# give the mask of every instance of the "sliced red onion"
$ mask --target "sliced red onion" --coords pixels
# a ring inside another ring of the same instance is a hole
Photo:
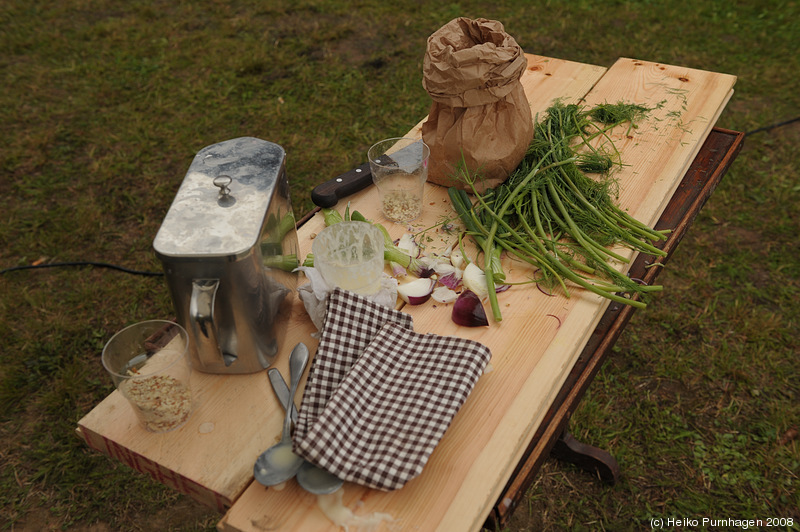
[[[443,276],[438,279],[439,283],[452,290],[458,289],[461,285],[461,277],[458,273],[454,272],[447,275]]]
[[[418,258],[420,250],[413,237],[410,233],[404,233],[398,241],[396,245],[397,247],[405,252],[412,257]]]
[[[407,274],[407,270],[401,265],[395,262],[390,262],[390,266],[392,271],[392,276],[396,278],[401,277],[405,277]]]
[[[550,292],[546,292],[537,281],[536,285],[539,291],[546,295],[550,297],[555,297],[555,294],[554,294]]]
[[[454,323],[463,326],[470,327],[489,326],[488,320],[480,298],[473,292],[469,290],[464,290],[455,301],[452,312],[452,319]]]
[[[426,267],[422,267],[424,268],[419,269],[417,273],[417,276],[421,278],[431,278],[435,273],[435,272],[432,268]]]
[[[407,283],[402,284],[397,287],[397,291],[402,300],[411,305],[417,305],[426,302],[430,297],[435,284],[434,280],[427,278],[419,278]]]
[[[441,276],[445,276],[457,272],[456,268],[448,261],[446,262],[442,261],[438,261],[433,264],[433,268],[437,275]]]
[[[462,269],[466,266],[466,262],[463,256],[458,248],[455,248],[450,255],[450,261],[453,266],[458,269]]]
[[[553,314],[547,314],[545,315],[551,317],[555,318],[558,322],[558,324],[557,328],[560,328],[562,323],[560,318],[557,316]]]
[[[408,272],[417,277],[424,278],[429,278],[435,273],[433,269],[419,259],[414,258],[412,257],[409,265],[407,269]]]
[[[481,299],[488,297],[488,290],[486,278],[483,270],[471,261],[466,267],[462,278],[462,282],[465,287],[476,294]]]

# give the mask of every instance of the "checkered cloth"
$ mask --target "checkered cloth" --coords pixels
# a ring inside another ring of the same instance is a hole
[[[352,293],[340,291],[331,295],[326,322],[300,410],[300,417],[306,416],[305,432],[294,434],[294,452],[344,480],[383,490],[398,489],[421,472],[430,455],[483,372],[491,357],[489,349],[477,342],[462,338],[416,333],[411,328],[410,318],[403,323],[387,318],[387,309],[377,312],[372,304]],[[320,411],[315,416],[304,411],[309,405]],[[332,359],[340,357],[344,364],[338,365]],[[328,398],[319,410],[323,396]]]
[[[407,329],[413,329],[413,320],[410,315],[375,303],[350,291],[334,288],[328,298],[325,322],[320,335],[320,339],[316,354],[312,362],[293,435],[298,440],[304,438],[312,424],[323,411],[329,399],[351,368],[386,322],[395,322]]]

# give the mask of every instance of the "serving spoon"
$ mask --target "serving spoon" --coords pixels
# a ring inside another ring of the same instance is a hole
[[[254,477],[261,484],[267,486],[274,486],[282,483],[292,478],[297,472],[304,460],[293,453],[291,437],[292,415],[292,408],[287,408],[284,420],[282,437],[280,441],[259,455],[254,466]],[[299,382],[309,358],[308,348],[301,342],[296,345],[290,355],[289,365],[290,369],[290,381],[289,406],[293,403]]]
[[[343,485],[343,481],[329,472],[305,460],[296,474],[296,478],[301,487],[310,493],[320,495],[333,493]],[[290,398],[290,391],[279,371],[275,368],[271,368],[268,372],[269,379],[280,402],[285,409],[291,408],[292,412],[292,419],[296,422],[297,413],[294,403]]]

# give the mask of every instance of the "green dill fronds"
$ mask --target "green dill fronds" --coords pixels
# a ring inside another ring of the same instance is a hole
[[[593,152],[580,155],[576,164],[579,169],[586,173],[607,174],[613,168],[615,163],[609,155],[597,152]]]
[[[652,110],[642,105],[619,102],[615,104],[601,104],[595,107],[590,111],[589,116],[596,121],[606,125],[615,125],[627,122],[631,123],[635,127],[638,121],[643,118]]]
[[[491,259],[501,249],[535,266],[548,286],[560,286],[568,294],[567,283],[574,284],[618,302],[639,306],[645,303],[618,294],[644,294],[660,287],[644,287],[630,280],[612,265],[616,262],[628,261],[613,248],[621,246],[659,256],[664,253],[648,242],[665,238],[663,234],[653,230],[625,214],[615,203],[619,184],[611,175],[613,168],[622,165],[621,156],[607,131],[626,123],[632,128],[651,111],[646,106],[626,103],[604,104],[589,109],[557,100],[547,111],[544,119],[536,119],[534,136],[522,161],[505,182],[480,194],[473,189],[476,200],[473,204],[464,192],[451,188],[449,192],[454,208],[484,256],[484,273],[491,288],[495,280],[501,281],[503,275],[492,272]],[[496,321],[501,319],[494,291],[490,289],[490,301]],[[464,180],[474,182],[474,176]]]

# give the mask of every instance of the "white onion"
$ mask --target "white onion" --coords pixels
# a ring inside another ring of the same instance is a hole
[[[437,302],[447,304],[455,301],[458,297],[458,293],[451,289],[446,286],[437,286],[431,294],[431,298]]]
[[[462,281],[463,285],[474,293],[482,300],[488,297],[488,289],[484,271],[473,262],[470,262],[464,270]]]

